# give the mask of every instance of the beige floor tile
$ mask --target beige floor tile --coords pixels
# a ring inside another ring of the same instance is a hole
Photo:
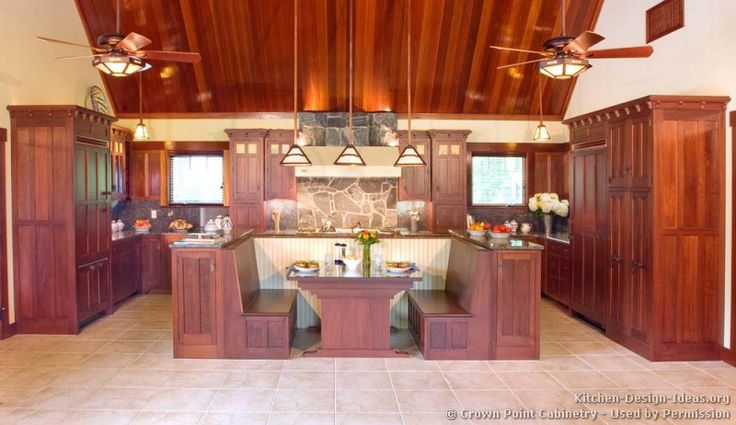
[[[144,409],[151,411],[177,411],[181,412],[196,411],[202,411],[206,410],[216,390],[212,389],[188,388],[162,388],[149,399]]]
[[[587,370],[593,370],[591,366],[576,356],[552,356],[548,357],[544,357],[539,361],[545,371],[555,371],[574,370],[578,371]]]
[[[395,394],[392,390],[338,390],[336,394],[336,409],[338,412],[363,413],[388,413],[399,412]]]
[[[472,424],[471,420],[457,419],[451,421],[447,419],[447,414],[439,412],[437,413],[406,413],[402,414],[404,425],[441,425],[458,424],[465,425]],[[490,422],[495,425],[500,422],[497,421]]]
[[[82,387],[97,387],[108,386],[113,378],[120,372],[120,369],[60,369],[58,375],[51,384],[55,386]]]
[[[232,369],[232,364],[236,362],[235,360],[219,359],[176,359],[176,368],[182,370],[201,370],[224,371],[228,371]]]
[[[13,368],[24,367],[28,366],[29,362],[35,359],[42,357],[45,353],[37,352],[21,352],[3,351],[0,357],[0,367],[6,367]]]
[[[382,371],[375,372],[369,371],[340,371],[336,373],[336,389],[340,390],[349,389],[391,389],[392,387],[391,379],[388,372]]]
[[[102,340],[91,340],[75,338],[60,345],[52,350],[53,352],[74,353],[94,353],[102,347],[110,343],[112,341]]]
[[[492,410],[521,409],[523,405],[513,392],[508,390],[490,390],[478,391],[456,390],[455,393],[464,409],[483,410]]]
[[[560,389],[561,390],[515,390],[514,393],[521,401],[527,409],[553,409],[557,408],[580,409],[580,404],[575,402],[575,396],[568,391]]]
[[[168,354],[161,354],[146,353],[142,354],[126,367],[130,369],[177,369],[183,360],[179,359],[173,359],[172,355]]]
[[[506,389],[506,387],[502,381],[492,372],[455,372],[449,371],[443,373],[451,388],[455,390],[497,390]]]
[[[329,358],[297,358],[284,363],[284,370],[289,371],[310,371],[331,372],[335,372],[335,359]]]
[[[79,367],[84,368],[125,368],[131,364],[140,357],[140,354],[125,354],[95,353],[90,355],[86,360],[79,364]]]
[[[424,391],[410,390],[395,390],[401,412],[445,412],[450,409],[461,409],[460,404],[452,392],[448,390],[428,390]]]
[[[643,366],[631,359],[631,356],[617,355],[579,355],[578,357],[593,368],[593,369],[601,371],[622,371],[624,370],[635,371],[644,370]]]
[[[641,371],[610,371],[604,372],[604,375],[622,388],[635,389],[655,389],[660,388],[665,389],[670,388],[674,388],[674,385],[650,371],[643,370]]]
[[[154,343],[153,341],[112,341],[99,349],[96,353],[128,354],[138,354],[147,352]]]
[[[197,425],[204,414],[197,412],[168,412],[142,411],[134,419],[132,423],[134,425]]]
[[[335,411],[335,390],[302,390],[278,389],[276,392],[271,410],[285,412],[311,412],[322,413]]]
[[[268,413],[232,412],[206,412],[199,423],[199,425],[268,425]]]
[[[487,363],[491,369],[497,372],[540,372],[545,371],[542,361],[536,360],[531,361],[488,361]]]
[[[281,377],[279,384],[279,388],[292,389],[335,389],[335,372],[325,372],[299,371],[283,371]]]
[[[700,361],[696,362],[688,362],[689,365],[697,369],[704,370],[715,370],[713,369],[722,370],[736,370],[736,367],[733,366],[723,361]]]
[[[671,362],[667,361],[663,362],[652,362],[640,356],[636,355],[630,355],[628,358],[637,363],[647,370],[679,370],[696,369],[687,362]]]
[[[400,414],[370,414],[348,413],[338,413],[336,416],[336,425],[404,425]]]
[[[391,371],[435,371],[439,369],[435,361],[427,361],[422,359],[412,358],[390,358],[386,359],[387,368]]]
[[[335,425],[335,413],[292,413],[272,412],[269,418],[268,425]],[[247,425],[251,425],[249,422]]]
[[[228,372],[224,371],[189,371],[178,370],[174,371],[169,371],[168,378],[165,386],[177,388],[219,388],[227,376]]]
[[[153,342],[146,352],[147,353],[155,353],[166,354],[173,357],[173,341],[157,341]]]
[[[231,371],[229,372],[224,372],[228,374],[220,386],[223,388],[234,388],[257,389],[273,389],[277,388],[281,372],[277,371]]]
[[[125,331],[123,330],[112,330],[106,329],[94,330],[95,329],[84,332],[81,333],[75,337],[75,340],[89,340],[98,341],[102,340],[109,341],[118,339]]]
[[[208,410],[212,412],[268,412],[271,406],[275,392],[275,390],[258,390],[236,389],[219,389],[215,394],[209,406]]]
[[[343,371],[357,370],[361,371],[387,371],[387,366],[385,360],[381,358],[336,358],[336,371]]]
[[[498,376],[509,389],[516,390],[557,390],[562,388],[561,385],[546,372],[497,372]]]
[[[653,372],[658,376],[677,386],[682,388],[691,387],[728,387],[727,383],[716,378],[704,372],[697,370],[662,370]]]
[[[438,370],[436,371],[413,371],[391,372],[391,379],[394,389],[410,390],[414,389],[435,390],[445,390],[450,388],[442,373]]]
[[[621,350],[614,345],[606,342],[561,342],[560,345],[572,354],[579,355],[608,355],[621,354]]]
[[[488,364],[484,361],[437,361],[436,363],[441,370],[445,372],[449,371],[456,372],[488,372],[490,368]]]
[[[123,333],[118,339],[123,340],[153,341],[158,341],[171,340],[172,336],[172,330],[139,330],[132,329],[134,330],[129,330]]]
[[[600,373],[595,371],[553,371],[549,374],[553,377],[566,388],[570,390],[578,390],[598,388],[616,388],[619,386]]]
[[[151,398],[157,393],[158,389],[154,388],[100,388],[95,390],[95,394],[76,407],[84,409],[108,409],[139,410],[143,409]]]
[[[137,411],[113,410],[77,410],[75,411],[71,411],[67,423],[71,425],[98,425],[102,424],[107,425],[125,425],[129,424],[134,420],[138,413]]]
[[[106,319],[102,319],[92,323],[83,329],[82,333],[93,330],[128,330],[133,328],[138,322],[134,320],[112,320],[112,318],[108,318]]]
[[[172,375],[176,372],[169,370],[152,370],[130,369],[124,369],[119,371],[113,378],[109,380],[108,386],[128,388],[133,387],[163,387],[168,386]]]
[[[543,342],[540,346],[540,354],[544,356],[561,355],[573,355],[568,350],[558,343],[554,342]]]
[[[172,329],[172,322],[168,320],[160,321],[152,321],[133,322],[136,324],[130,329],[139,330],[168,330]]]
[[[234,360],[229,363],[229,370],[235,371],[242,370],[269,371],[279,371],[283,369],[284,361],[282,360]]]
[[[3,424],[42,425],[61,424],[67,421],[72,417],[73,413],[72,411],[66,411],[55,409],[51,410],[35,409],[16,409],[11,411],[3,421]]]
[[[46,353],[42,356],[29,362],[29,365],[33,367],[75,367],[81,364],[91,356],[91,354],[85,353],[65,353],[54,352],[50,353]]]
[[[17,351],[45,352],[49,352],[69,341],[72,337],[68,336],[36,335],[30,335],[17,343],[8,347],[7,351]]]
[[[9,387],[0,386],[0,407],[5,408],[29,406],[33,397],[46,387],[38,386],[7,386]]]
[[[0,385],[5,386],[44,386],[49,384],[55,380],[62,372],[60,369],[54,368],[20,368],[15,371],[4,378],[0,380]]]

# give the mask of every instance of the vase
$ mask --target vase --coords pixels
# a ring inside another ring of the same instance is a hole
[[[548,237],[552,232],[553,216],[550,214],[545,214],[543,218],[544,223],[545,233]]]
[[[362,260],[363,268],[364,273],[370,273],[372,261],[371,263],[371,245],[363,245],[363,256]]]

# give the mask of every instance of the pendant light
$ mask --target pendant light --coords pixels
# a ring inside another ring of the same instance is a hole
[[[413,138],[411,122],[412,116],[411,76],[411,0],[407,1],[407,27],[408,31],[407,42],[407,108],[408,115],[407,117],[408,127],[408,143],[399,156],[393,166],[407,167],[405,166],[426,166],[426,162],[422,158],[412,143]]]
[[[349,89],[349,105],[348,144],[336,159],[333,164],[343,166],[365,166],[366,164],[356,147],[353,144],[353,35],[354,29],[353,21],[354,17],[353,6],[354,8],[353,0],[350,0],[349,5]]]
[[[143,122],[143,103],[142,94],[143,96],[142,87],[142,75],[141,73],[138,74],[139,92],[139,122],[136,126],[134,133],[134,140],[149,140],[149,135],[148,130],[146,126]]]
[[[540,119],[539,124],[536,129],[533,140],[536,141],[550,141],[551,137],[549,132],[547,128],[543,122],[542,95],[542,79],[540,75],[538,87],[539,93],[539,109]]]
[[[298,21],[298,0],[294,0],[294,51],[293,82],[293,104],[294,140],[288,151],[279,163],[283,166],[312,166],[311,162],[301,147],[304,142],[305,138],[298,129],[298,114],[297,110],[298,92],[297,94],[298,86]]]

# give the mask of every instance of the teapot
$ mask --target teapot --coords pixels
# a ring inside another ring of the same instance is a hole
[[[233,228],[233,224],[231,218],[228,216],[224,216],[222,219],[222,228],[223,232],[227,235],[231,233]]]
[[[214,220],[213,219],[209,219],[207,223],[206,223],[204,227],[204,231],[207,233],[215,233],[219,230]]]
[[[522,223],[520,229],[523,234],[527,234],[531,231],[532,227],[530,223]]]

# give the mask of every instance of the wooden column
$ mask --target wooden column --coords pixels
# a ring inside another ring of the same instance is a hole
[[[732,138],[731,142],[732,146],[732,184],[731,209],[732,213],[731,222],[731,295],[730,318],[731,327],[730,328],[730,348],[723,351],[723,359],[732,365],[736,365],[736,282],[734,270],[734,264],[736,264],[736,240],[733,233],[736,228],[736,216],[733,212],[736,207],[736,197],[734,197],[734,188],[736,188],[736,174],[733,169],[736,159],[736,111],[730,112],[730,125],[732,129]]]
[[[7,257],[6,216],[6,205],[5,201],[6,197],[5,166],[5,143],[7,140],[7,132],[5,128],[0,128],[0,340],[9,337],[14,333],[11,329],[9,322],[9,295],[7,275]]]

